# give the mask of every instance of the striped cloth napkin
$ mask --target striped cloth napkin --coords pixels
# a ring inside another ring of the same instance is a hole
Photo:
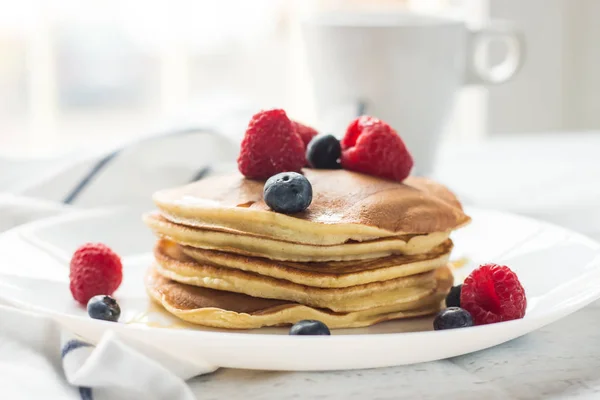
[[[77,156],[52,160],[22,161],[0,159],[0,188],[4,193],[0,195],[0,230],[5,230],[23,223],[81,208],[126,204],[140,208],[140,212],[151,208],[151,194],[158,189],[194,181],[229,168],[237,153],[237,145],[232,140],[208,130],[184,129],[144,140],[106,154]],[[196,398],[184,381],[192,377],[213,371],[216,367],[200,364],[190,365],[147,346],[118,337],[114,332],[109,332],[96,344],[87,343],[67,332],[55,320],[0,304],[0,397],[4,399],[60,399],[105,400],[157,399],[188,400]]]

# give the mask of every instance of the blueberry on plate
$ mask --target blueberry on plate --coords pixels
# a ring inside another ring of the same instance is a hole
[[[91,318],[114,322],[117,322],[120,316],[121,311],[119,306],[117,302],[113,297],[106,295],[98,295],[93,297],[88,301],[87,308],[88,314]]]
[[[463,284],[461,284],[451,288],[451,289],[446,297],[445,304],[446,302],[446,307],[460,307],[460,298]]]
[[[284,172],[273,176],[268,179],[264,186],[263,195],[265,203],[272,209],[277,212],[289,214],[304,211],[311,204],[312,198],[312,187],[309,181],[303,175],[293,172]]]
[[[320,135],[313,138],[307,146],[306,158],[310,166],[317,169],[337,169],[341,168],[339,161],[341,154],[341,146],[339,140],[334,136],[330,134],[326,135]]]
[[[290,335],[330,335],[330,331],[328,327],[323,322],[316,320],[301,320],[292,326],[289,332]]]
[[[471,314],[467,311],[461,308],[457,307],[450,307],[439,312],[435,318],[433,322],[434,330],[440,330],[460,328],[474,326],[473,320]]]

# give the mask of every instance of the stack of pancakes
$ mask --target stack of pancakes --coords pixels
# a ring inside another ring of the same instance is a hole
[[[246,179],[238,174],[208,178],[186,186],[157,192],[153,197],[159,211],[145,215],[144,220],[159,238],[154,251],[155,261],[146,278],[147,292],[169,312],[186,321],[208,326],[236,329],[244,329],[291,324],[304,319],[318,319],[332,328],[360,327],[383,321],[436,313],[453,280],[447,265],[452,247],[450,232],[470,221],[453,193],[429,179],[411,177],[400,183],[343,170],[318,170],[306,169],[302,172],[312,184],[313,200],[308,209],[298,214],[288,215],[271,211],[262,198],[264,182]]]

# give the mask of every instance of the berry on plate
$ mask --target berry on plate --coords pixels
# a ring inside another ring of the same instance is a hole
[[[440,330],[461,328],[473,326],[474,324],[471,314],[467,311],[461,308],[457,307],[449,307],[439,312],[435,318],[433,324],[435,330]]]
[[[368,116],[362,116],[352,121],[348,127],[346,133],[341,142],[342,152],[341,163],[343,168],[401,182],[409,175],[413,165],[413,159],[399,135],[386,123],[378,119]]]
[[[70,289],[74,299],[85,306],[92,297],[100,294],[107,295],[112,295],[120,285],[122,280],[122,264],[119,256],[104,244],[96,243],[87,243],[76,250],[72,257],[70,264]]]
[[[313,128],[303,124],[295,121],[291,121],[295,131],[302,141],[305,149],[313,138],[319,133]]]
[[[241,149],[237,161],[239,171],[246,177],[252,179],[266,179],[275,174],[288,171],[300,172],[301,168],[305,165],[305,149],[302,140],[295,130],[292,123],[283,109],[273,109],[260,112],[254,115],[250,121],[241,144]]]
[[[462,284],[452,287],[445,299],[446,307],[460,307],[460,297],[462,288]]]
[[[312,186],[306,177],[300,174],[293,172],[287,172],[275,175],[269,178],[264,185],[263,195],[265,203],[272,209],[277,212],[289,214],[303,211],[309,206],[312,201]]]
[[[318,136],[312,139],[308,145],[306,155],[307,160],[310,167],[320,169],[340,169],[339,159],[341,155],[341,148],[339,140],[333,134],[326,135]]]
[[[330,331],[326,324],[320,321],[316,320],[301,320],[292,326],[289,332],[290,335],[330,335]]]
[[[87,306],[87,310],[88,314],[91,318],[114,322],[118,321],[121,312],[120,307],[117,302],[113,297],[106,295],[98,295],[93,297],[88,301]]]
[[[526,294],[516,274],[506,266],[494,264],[485,264],[474,270],[465,280],[461,291],[460,300],[461,307],[470,312],[476,325],[480,325],[512,320],[523,318],[525,314],[527,305]]]

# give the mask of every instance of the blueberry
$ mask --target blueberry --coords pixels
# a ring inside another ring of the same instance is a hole
[[[339,140],[331,134],[326,135],[320,135],[313,138],[307,146],[306,157],[310,166],[319,169],[337,169],[341,168],[340,164],[338,161],[341,156],[341,148]]]
[[[450,307],[439,312],[435,318],[433,324],[435,330],[439,330],[469,327],[474,325],[473,320],[471,314],[467,311],[461,308],[457,307]]]
[[[120,316],[121,311],[119,306],[117,302],[113,297],[106,295],[98,295],[93,297],[88,301],[87,308],[88,314],[91,318],[115,322],[117,322]]]
[[[285,172],[270,177],[266,182],[264,186],[263,196],[266,204],[272,209],[277,212],[289,214],[303,211],[311,204],[312,198],[312,187],[309,181],[303,175],[293,172]]]
[[[330,335],[330,331],[328,327],[323,322],[315,320],[301,320],[292,326],[289,332],[290,335]]]
[[[462,283],[460,285],[452,287],[450,291],[446,297],[445,304],[446,302],[446,307],[460,307],[460,299],[462,287]]]

